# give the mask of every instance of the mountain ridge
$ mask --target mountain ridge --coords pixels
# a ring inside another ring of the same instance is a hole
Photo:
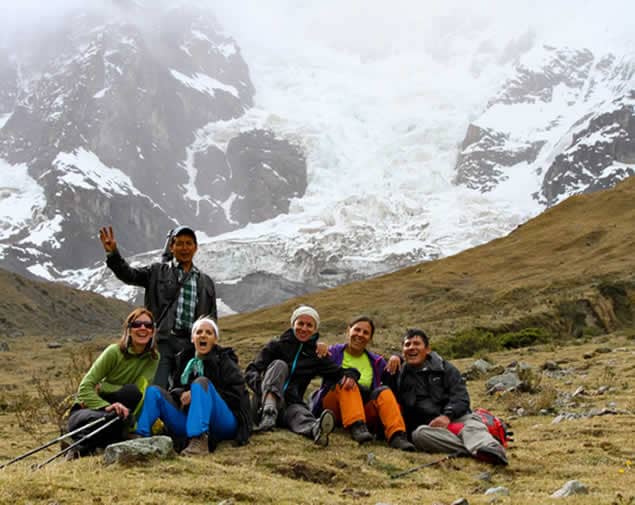
[[[635,176],[612,188],[591,194],[573,196],[517,228],[508,235],[449,257],[405,268],[400,271],[294,299],[273,308],[222,318],[224,332],[234,335],[264,335],[284,326],[294,306],[301,302],[313,304],[321,314],[322,326],[328,334],[342,332],[348,318],[359,313],[367,313],[376,319],[381,329],[375,343],[381,350],[394,349],[401,333],[408,326],[422,326],[437,338],[447,338],[465,330],[486,328],[501,332],[532,327],[545,327],[555,336],[569,337],[580,332],[604,333],[620,327],[631,327],[635,319],[635,260],[631,253],[635,245]]]
[[[449,257],[412,266],[399,271],[292,299],[273,307],[221,318],[220,324],[227,341],[240,347],[245,344],[250,348],[286,327],[290,313],[298,303],[314,304],[321,314],[323,331],[329,335],[341,332],[347,319],[355,314],[365,312],[376,318],[380,329],[376,345],[386,348],[393,347],[398,334],[407,326],[422,325],[442,339],[465,329],[480,327],[504,329],[543,325],[556,333],[569,334],[574,331],[573,320],[581,317],[580,328],[601,333],[634,323],[633,308],[635,304],[635,259],[631,253],[635,246],[635,177],[631,177],[611,189],[572,197],[519,227],[506,236]],[[105,327],[116,328],[130,306],[117,300],[104,298],[91,292],[83,292],[55,283],[41,283],[22,278],[16,274],[0,271],[0,288],[6,294],[5,301],[0,307],[4,335],[51,331],[60,325],[68,333],[97,332]],[[9,304],[21,286],[26,286],[25,290],[38,296],[18,299]],[[48,307],[65,306],[68,302],[72,308],[70,313],[60,312],[61,321]],[[45,298],[58,292],[62,294],[52,301]],[[75,316],[90,311],[84,319]],[[33,314],[38,314],[41,320],[34,320]]]
[[[127,313],[131,310],[131,306],[120,300],[107,298],[95,293],[81,291],[59,282],[45,282],[32,280],[15,273],[0,269],[0,289],[3,295],[0,305],[0,336],[13,338],[36,335],[51,337],[61,336],[82,337],[118,333]]]
[[[261,41],[262,33],[248,34],[229,17],[191,6],[163,11],[165,3],[119,2],[116,16],[108,9],[79,9],[56,30],[27,32],[0,54],[0,167],[0,266],[36,278],[58,280],[130,301],[140,298],[138,291],[123,289],[104,268],[96,230],[102,225],[114,225],[124,255],[132,261],[147,261],[176,222],[195,227],[201,236],[198,260],[226,294],[225,313],[254,309],[241,301],[253,290],[272,294],[259,297],[258,306],[271,305],[293,296],[354,281],[452,254],[497,237],[570,195],[609,187],[635,173],[635,63],[625,44],[610,53],[580,45],[552,44],[530,31],[494,39],[470,21],[463,29],[430,27],[430,33],[386,54],[330,42],[331,32],[302,37],[302,22],[312,33],[316,11],[299,7],[296,22]],[[439,28],[451,48],[425,44]],[[264,23],[279,19],[260,7]],[[25,41],[39,40],[37,51]]]

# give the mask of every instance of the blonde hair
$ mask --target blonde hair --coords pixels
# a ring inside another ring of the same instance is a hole
[[[128,314],[128,315],[124,321],[122,335],[118,344],[120,349],[125,356],[130,354],[128,349],[130,344],[130,324],[142,315],[147,315],[154,324],[154,318],[151,311],[143,307],[138,307]],[[156,360],[158,356],[156,336],[156,328],[154,328],[154,333],[152,338],[146,346],[144,352],[149,352],[152,358]]]

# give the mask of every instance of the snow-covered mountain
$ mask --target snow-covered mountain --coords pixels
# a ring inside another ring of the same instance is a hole
[[[374,275],[417,262],[449,255],[499,236],[570,195],[608,187],[635,173],[635,55],[627,3],[597,7],[540,2],[525,10],[494,1],[489,9],[458,1],[422,7],[410,0],[396,1],[389,13],[380,3],[326,0],[316,5],[300,5],[289,0],[238,1],[213,5],[214,16],[186,6],[164,12],[156,3],[118,2],[119,10],[74,13],[62,31],[39,34],[41,52],[25,41],[0,57],[0,124],[2,255],[0,265],[125,298],[136,295],[100,267],[102,254],[95,233],[99,225],[112,223],[125,254],[159,247],[172,222],[188,223],[205,233],[196,262],[217,280],[226,311],[253,309],[300,293]],[[159,257],[155,251],[134,258],[144,264]],[[556,19],[567,14],[566,30]],[[593,14],[593,28],[585,22]]]
[[[306,187],[306,163],[300,149],[266,129],[246,128],[230,132],[221,124],[241,118],[252,107],[254,90],[246,64],[235,42],[222,34],[212,15],[196,10],[142,8],[141,15],[131,4],[118,11],[74,10],[60,23],[7,50],[0,66],[2,128],[0,132],[2,204],[2,254],[5,267],[46,277],[59,279],[61,270],[92,265],[103,252],[95,239],[97,227],[113,223],[128,254],[160,246],[167,229],[184,222],[213,235],[270,218],[288,209],[290,199],[302,195]],[[144,16],[142,24],[127,22],[131,13]]]
[[[549,207],[574,194],[606,188],[635,173],[635,116],[633,112],[635,101],[635,58],[631,55],[617,57],[613,54],[597,56],[587,49],[556,48],[544,46],[533,49],[522,57],[510,76],[479,118],[470,124],[459,154],[455,182],[483,192],[496,192],[509,185],[517,185],[523,173],[528,179],[521,190]],[[530,183],[535,187],[535,192],[528,191]]]

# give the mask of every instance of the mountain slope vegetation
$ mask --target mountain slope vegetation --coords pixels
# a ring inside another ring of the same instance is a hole
[[[7,271],[0,269],[0,290],[2,294],[0,301],[0,336],[18,337],[25,335],[76,335],[86,333],[102,334],[117,329],[130,308],[128,304],[118,300],[107,298],[97,294],[78,290],[60,283],[35,281]]]
[[[329,448],[319,449],[304,438],[282,430],[253,436],[249,445],[239,449],[225,442],[211,455],[127,466],[105,465],[99,456],[71,462],[57,461],[34,473],[29,465],[51,456],[51,449],[0,471],[0,503],[62,503],[71,505],[111,503],[272,504],[448,504],[464,497],[470,504],[513,503],[519,505],[551,502],[550,496],[569,480],[580,480],[588,492],[569,499],[580,505],[603,503],[635,505],[632,430],[635,414],[635,368],[631,359],[635,351],[634,299],[635,177],[613,189],[568,200],[498,240],[445,259],[297,299],[273,308],[221,319],[220,343],[236,347],[243,367],[264,342],[287,327],[292,307],[301,302],[313,304],[321,312],[323,337],[330,342],[341,341],[347,318],[366,311],[380,323],[372,347],[382,351],[394,350],[405,326],[421,325],[432,335],[432,345],[437,349],[461,334],[478,332],[491,338],[542,330],[551,338],[528,347],[476,352],[500,369],[519,362],[529,369],[533,391],[488,395],[485,376],[468,380],[473,406],[485,406],[512,423],[515,439],[508,451],[510,467],[498,468],[465,457],[437,463],[439,455],[394,451],[381,440],[360,446],[339,428],[332,436]],[[0,350],[0,463],[58,436],[57,426],[42,400],[42,392],[53,392],[53,402],[66,389],[69,371],[77,371],[81,351],[95,355],[114,335],[80,344],[61,339],[62,347],[50,349],[33,331],[53,330],[63,298],[71,307],[63,334],[87,328],[96,332],[104,329],[102,318],[118,319],[125,306],[58,286],[31,284],[18,290],[19,280],[4,275],[0,286],[14,304],[3,308],[3,318],[12,320],[24,335],[10,340],[8,350]],[[468,371],[474,357],[453,360],[461,371]],[[27,317],[38,317],[52,328],[31,327]],[[390,477],[423,464],[432,464],[396,480]],[[26,315],[21,315],[19,305],[30,305]],[[486,491],[503,487],[493,496]]]
[[[272,335],[284,328],[292,308],[300,302],[314,305],[321,312],[323,334],[342,333],[349,317],[365,312],[376,318],[380,329],[374,344],[386,351],[394,346],[406,326],[422,326],[435,337],[444,338],[476,328],[491,329],[495,333],[543,326],[554,337],[605,333],[620,327],[632,325],[635,298],[635,176],[612,189],[573,197],[517,228],[507,236],[447,258],[417,265],[386,275],[301,297],[272,308],[222,319],[223,330],[241,342]]]

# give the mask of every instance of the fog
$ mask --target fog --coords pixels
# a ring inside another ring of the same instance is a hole
[[[425,2],[417,0],[322,0],[318,2],[303,0],[210,0],[203,2],[191,0],[190,4],[208,7],[215,12],[229,34],[245,45],[257,43],[273,50],[301,50],[303,42],[319,42],[332,49],[351,52],[363,58],[385,57],[397,48],[407,46],[451,56],[455,38],[477,33],[488,35],[492,45],[505,44],[530,32],[547,43],[588,47],[599,51],[633,49],[635,37],[632,23],[635,13],[635,2],[628,0],[610,0],[599,3],[591,0],[542,0],[513,2],[498,0],[475,2],[463,0],[440,0]],[[1,0],[0,5],[0,25],[6,41],[17,32],[38,30],[78,8],[94,7],[120,12],[125,8],[133,22],[134,6],[155,7],[159,4],[175,6],[185,3],[169,0],[22,0]]]

